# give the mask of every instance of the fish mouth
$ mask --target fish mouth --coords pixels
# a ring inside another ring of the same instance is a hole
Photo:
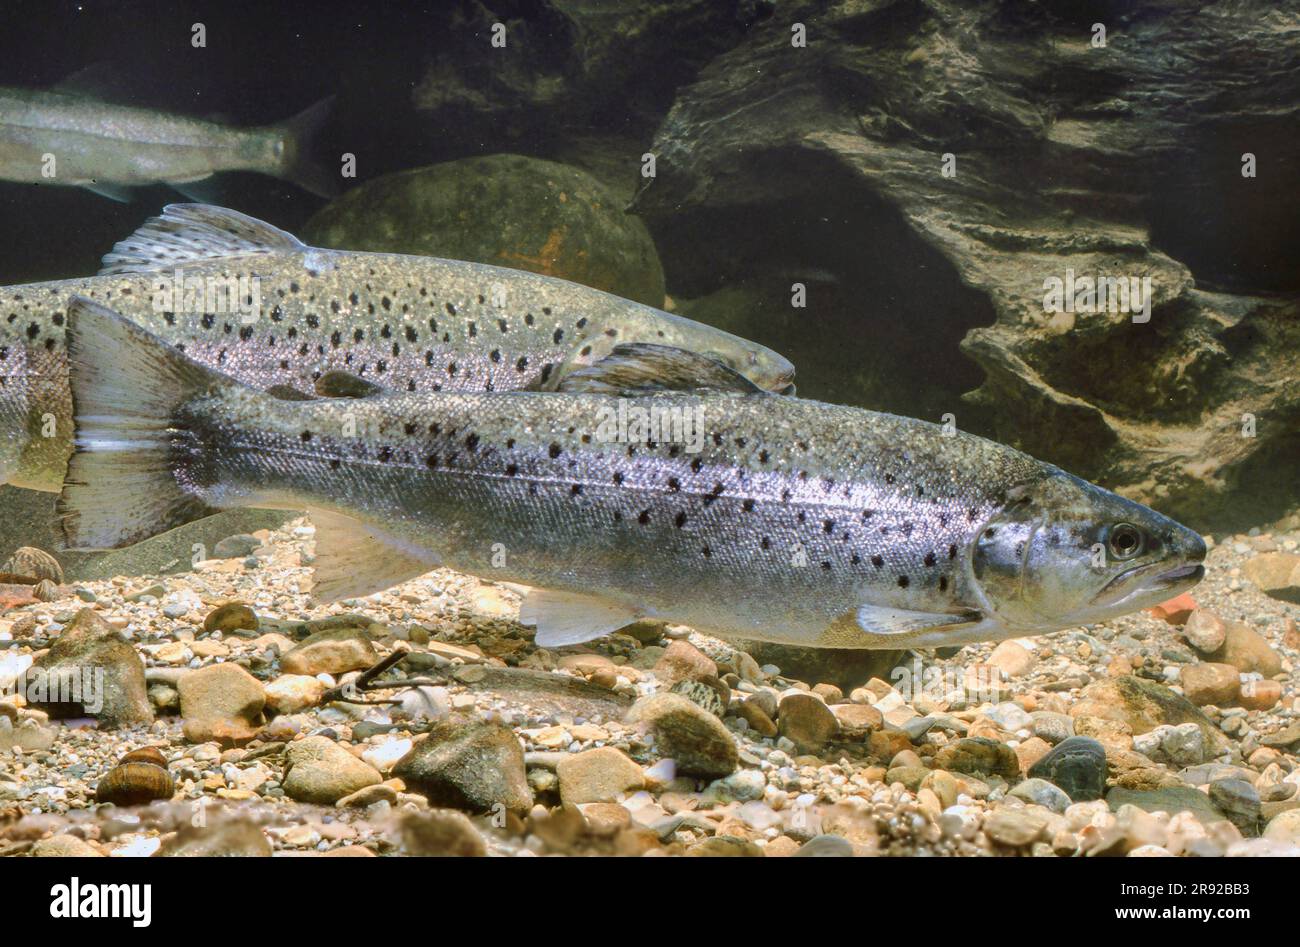
[[[1170,569],[1163,569],[1163,564],[1155,563],[1129,569],[1114,578],[1106,584],[1094,599],[1094,604],[1106,606],[1118,606],[1136,598],[1159,593],[1162,600],[1194,586],[1204,578],[1206,568],[1201,564],[1187,564]]]

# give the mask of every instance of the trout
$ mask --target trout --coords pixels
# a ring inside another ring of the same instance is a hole
[[[51,492],[60,490],[72,440],[65,351],[67,301],[78,294],[110,306],[178,350],[249,385],[293,397],[360,395],[382,389],[410,392],[555,388],[567,374],[603,358],[620,342],[655,342],[704,353],[741,373],[765,389],[792,391],[793,366],[777,353],[720,330],[572,282],[496,266],[409,255],[328,250],[309,247],[290,234],[238,212],[206,205],[172,204],[108,253],[98,276],[0,288],[0,482]]]
[[[731,369],[695,353],[653,344],[620,345],[601,361],[573,373],[556,392],[383,394],[352,400],[288,401],[245,386],[187,358],[106,309],[78,299],[68,314],[77,445],[59,507],[69,544],[95,548],[122,546],[221,508],[246,505],[309,510],[317,527],[315,591],[321,599],[365,595],[438,567],[532,586],[520,612],[543,648],[579,644],[645,618],[679,622],[715,635],[813,647],[890,648],[945,646],[1049,632],[1114,617],[1170,598],[1201,580],[1206,547],[1198,534],[1147,508],[1003,445],[914,419],[764,393]],[[657,391],[656,379],[693,373],[701,391]]]

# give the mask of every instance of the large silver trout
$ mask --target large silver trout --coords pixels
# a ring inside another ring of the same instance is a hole
[[[880,648],[947,645],[1047,632],[1119,615],[1166,599],[1200,581],[1205,547],[1199,536],[1166,517],[997,443],[911,419],[762,393],[717,362],[657,345],[629,345],[570,377],[561,392],[383,395],[353,400],[287,401],[253,390],[190,360],[104,308],[79,301],[69,311],[77,448],[60,504],[68,539],[75,546],[108,547],[131,543],[217,508],[245,505],[309,509],[317,521],[317,591],[328,597],[365,594],[442,565],[475,575],[532,585],[521,618],[538,626],[538,645],[553,647],[586,641],[645,617],[678,621],[713,634],[810,646]],[[691,363],[708,393],[635,394],[663,376],[682,376]]]

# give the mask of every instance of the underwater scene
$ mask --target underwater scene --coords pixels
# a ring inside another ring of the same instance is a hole
[[[1300,9],[1261,1],[1088,3],[1059,0],[450,0],[424,3],[152,2],[6,2],[0,10],[0,728],[0,856],[227,856],[1300,856]],[[64,916],[100,916],[73,892]]]

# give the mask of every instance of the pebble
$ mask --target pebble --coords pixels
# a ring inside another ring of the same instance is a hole
[[[618,801],[623,795],[640,789],[645,784],[641,768],[617,748],[603,747],[565,756],[555,767],[562,802],[567,805]]]
[[[821,699],[810,694],[795,693],[783,697],[779,703],[777,725],[781,735],[791,740],[801,752],[816,753],[839,732],[838,719]]]
[[[629,711],[626,719],[629,724],[645,724],[653,735],[657,750],[661,757],[672,759],[679,773],[707,778],[720,778],[730,775],[739,766],[739,755],[734,738],[718,719],[679,695],[663,693],[639,699]]]
[[[1029,777],[1045,779],[1062,789],[1072,801],[1077,803],[1101,799],[1105,792],[1107,768],[1105,748],[1097,740],[1084,736],[1076,736],[1065,739],[1029,769]]]
[[[285,792],[291,797],[300,801],[332,805],[340,799],[368,786],[381,782],[382,778],[378,771],[333,741],[323,736],[310,736],[289,746],[286,752],[288,769],[282,782]]]
[[[526,812],[534,803],[528,782],[522,746],[514,731],[503,723],[471,718],[449,718],[434,725],[425,739],[415,744],[412,750],[393,767],[393,774],[401,779],[413,790],[426,796],[432,805],[478,812],[492,811],[499,805],[510,811]]]

